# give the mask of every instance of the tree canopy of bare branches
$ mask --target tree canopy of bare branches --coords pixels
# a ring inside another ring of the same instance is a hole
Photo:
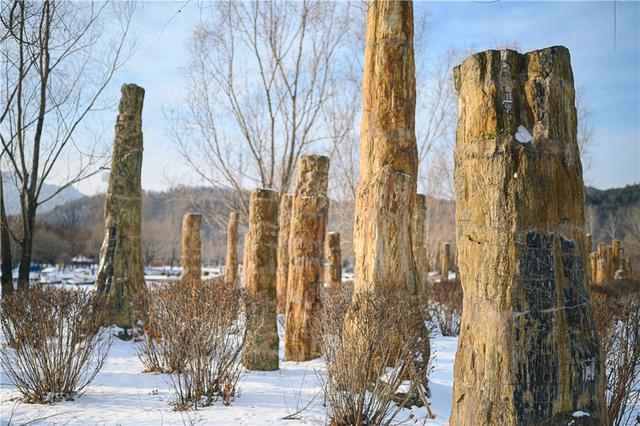
[[[102,94],[116,72],[128,57],[130,52],[127,37],[133,10],[133,3],[107,2],[68,2],[58,1],[36,2],[16,0],[2,2],[0,13],[1,58],[0,71],[2,75],[0,118],[1,161],[4,185],[15,185],[20,197],[19,225],[10,228],[3,218],[3,225],[20,247],[19,289],[27,286],[32,252],[35,219],[38,207],[50,200],[72,185],[98,172],[106,162],[107,151],[84,125],[91,114],[109,106],[101,100]],[[57,184],[57,190],[44,197],[42,190],[46,182]]]
[[[204,10],[207,17],[193,32],[191,43],[191,62],[188,68],[189,87],[185,109],[171,112],[172,136],[188,164],[200,178],[219,190],[218,195],[225,200],[230,209],[248,213],[246,190],[256,186],[275,189],[283,193],[289,190],[297,158],[313,146],[327,141],[327,132],[320,126],[323,107],[334,95],[331,83],[339,72],[338,60],[345,52],[343,43],[349,30],[352,5],[304,0],[300,2],[242,2],[236,1],[212,4]]]

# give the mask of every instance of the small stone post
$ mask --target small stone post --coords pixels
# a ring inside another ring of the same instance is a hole
[[[510,50],[491,50],[471,55],[454,69],[454,84],[458,97],[457,130],[455,152],[456,235],[459,270],[464,293],[464,306],[454,368],[453,406],[449,424],[458,426],[519,425],[560,425],[576,421],[573,412],[588,412],[588,424],[603,424],[605,413],[598,339],[587,284],[584,201],[585,193],[578,145],[574,84],[569,52],[565,47],[556,46],[523,54]]]
[[[124,84],[121,89],[121,96],[115,128],[115,136],[108,189],[105,199],[105,234],[100,253],[99,266],[95,286],[97,291],[107,295],[107,306],[110,323],[126,328],[132,327],[133,319],[132,304],[133,300],[143,297],[148,290],[144,279],[142,255],[141,232],[141,171],[143,155],[142,116],[144,89],[133,84]]]
[[[289,242],[292,201],[292,195],[288,194],[284,194],[281,198],[279,212],[279,226],[278,249],[277,291],[277,312],[284,315],[286,308],[286,301],[287,285],[289,265]]]
[[[326,282],[328,288],[336,288],[340,286],[342,282],[342,267],[340,239],[340,232],[330,232],[327,236],[327,246],[326,250],[327,256],[327,261]]]
[[[450,268],[451,260],[451,256],[450,243],[444,242],[442,248],[440,259],[440,264],[441,282],[448,282],[448,275]]]
[[[427,276],[427,261],[425,255],[425,231],[426,209],[426,198],[424,194],[417,194],[416,199],[416,204],[413,213],[412,236],[413,255],[414,257],[416,268],[418,284],[418,290],[422,292]]]
[[[238,236],[238,228],[239,214],[236,212],[230,212],[227,227],[227,244],[225,270],[225,282],[229,284],[237,284],[238,276],[238,256],[237,252]]]
[[[595,283],[602,283],[607,281],[611,279],[610,267],[609,256],[609,251],[607,245],[603,243],[599,243],[597,246],[596,259],[596,266]]]
[[[202,274],[201,269],[202,260],[201,253],[201,237],[200,233],[202,220],[202,215],[197,213],[187,213],[183,215],[182,228],[182,241],[181,260],[182,274],[181,276],[182,282],[193,286],[197,284],[201,279]]]
[[[250,198],[249,227],[244,244],[244,261],[243,268],[244,284],[247,294],[247,325],[246,340],[242,360],[244,366],[249,370],[270,371],[279,369],[279,359],[278,355],[279,339],[277,331],[276,294],[277,255],[278,233],[278,192],[268,189],[257,189],[252,191]]]
[[[304,361],[320,357],[319,338],[312,328],[315,320],[319,317],[320,301],[320,285],[323,280],[323,271],[324,243],[329,205],[327,194],[329,163],[328,157],[316,155],[304,155],[298,160],[294,195],[293,195],[289,245],[289,264],[286,311],[285,360]]]

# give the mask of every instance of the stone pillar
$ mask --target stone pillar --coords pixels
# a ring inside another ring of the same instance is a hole
[[[610,280],[611,276],[609,266],[608,251],[607,245],[603,243],[599,243],[597,246],[596,259],[596,264],[595,283],[602,283]]]
[[[440,256],[440,263],[439,267],[441,276],[441,282],[448,282],[448,274],[450,269],[451,263],[451,256],[450,243],[446,242],[442,245],[442,250]]]
[[[279,341],[277,330],[276,295],[277,254],[278,234],[278,192],[268,189],[257,189],[251,192],[250,201],[249,225],[244,244],[243,270],[244,284],[247,294],[247,326],[246,339],[242,361],[244,366],[250,370],[270,371],[279,369],[279,359],[278,355]]]
[[[279,314],[284,314],[286,309],[286,303],[287,285],[289,265],[289,242],[292,201],[292,197],[289,193],[281,196],[279,214],[279,227],[278,250],[277,290],[277,310]]]
[[[454,369],[454,393],[450,425],[528,425],[567,424],[576,410],[590,413],[589,424],[602,424],[604,413],[598,341],[587,284],[583,177],[576,135],[575,95],[569,50],[558,46],[523,54],[510,50],[491,50],[472,55],[454,70],[454,82],[458,97],[457,129],[455,153],[456,231],[459,270],[464,292],[464,305]]]
[[[621,244],[619,240],[613,239],[611,242],[611,256],[612,270],[612,274],[616,274],[617,270],[622,269],[621,255],[622,253]]]
[[[590,274],[591,284],[595,284],[598,283],[597,278],[598,265],[598,261],[597,252],[591,252],[589,256],[590,266]]]
[[[342,262],[341,257],[340,232],[330,232],[327,236],[327,245],[326,250],[327,256],[327,260],[326,283],[328,288],[335,288],[340,286],[342,282]]]
[[[413,255],[416,267],[418,286],[418,290],[422,291],[427,275],[427,261],[425,255],[425,230],[426,208],[426,198],[424,194],[417,194],[415,207],[413,213],[412,236]]]
[[[329,204],[327,194],[329,162],[328,157],[316,155],[301,156],[298,162],[291,216],[289,246],[289,263],[286,310],[285,359],[293,361],[304,361],[320,357],[319,338],[313,330],[314,322],[319,317],[320,299],[320,286],[323,280],[323,267],[324,245]]]
[[[587,251],[590,253],[592,250],[592,234],[588,233],[590,234],[586,234],[586,243]]]
[[[411,237],[415,199],[418,158],[415,134],[415,68],[413,46],[413,2],[407,1],[370,0],[367,14],[365,56],[363,81],[360,156],[360,178],[357,190],[354,233],[355,271],[354,290],[372,289],[382,285],[403,290],[415,295],[417,291],[417,279]]]
[[[182,236],[181,259],[182,274],[181,277],[182,281],[193,286],[201,280],[201,266],[202,262],[201,251],[201,237],[200,232],[202,220],[202,215],[197,213],[187,213],[183,215],[182,228]]]
[[[225,276],[225,282],[229,284],[237,284],[238,276],[238,256],[237,252],[238,236],[238,228],[239,214],[236,212],[230,212],[227,227],[227,248],[226,253]]]
[[[133,300],[144,296],[147,291],[143,270],[141,233],[141,171],[143,155],[142,118],[144,89],[132,84],[124,84],[121,89],[121,96],[115,128],[115,135],[108,189],[105,198],[105,234],[100,253],[99,267],[95,286],[98,291],[107,295],[107,301],[110,323],[126,328],[131,327],[133,319],[132,304]]]

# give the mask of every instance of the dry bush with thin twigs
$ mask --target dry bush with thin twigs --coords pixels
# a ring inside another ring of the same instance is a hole
[[[639,413],[635,412],[640,403],[640,288],[633,289],[610,282],[607,286],[591,286],[593,299],[594,313],[600,341],[600,355],[604,364],[605,382],[605,392],[608,424],[616,426],[635,423],[640,423]]]
[[[82,393],[102,367],[112,340],[109,330],[101,327],[105,320],[104,297],[92,291],[46,286],[35,286],[3,298],[0,310],[0,323],[5,341],[0,349],[0,362],[10,381],[22,395],[24,401],[30,403],[48,403],[64,400],[71,400]]]
[[[323,312],[320,320],[321,346],[327,367],[323,388],[333,425],[389,425],[404,407],[412,405],[416,399],[422,403],[426,402],[426,383],[429,366],[429,340],[432,329],[425,324],[426,314],[415,297],[392,291],[361,291],[351,295],[349,291],[334,291],[323,294]]]
[[[182,410],[210,405],[221,398],[226,406],[237,395],[239,379],[242,373],[241,354],[245,339],[245,319],[243,298],[240,289],[227,285],[221,278],[194,283],[179,281],[154,285],[149,293],[147,322],[144,326],[145,335],[138,346],[138,354],[148,371],[169,372],[176,399],[174,403],[176,409]]]
[[[463,303],[463,293],[461,284],[458,277],[456,280],[444,283],[434,282],[428,284],[428,293],[427,308],[430,315],[436,322],[443,336],[459,336]]]

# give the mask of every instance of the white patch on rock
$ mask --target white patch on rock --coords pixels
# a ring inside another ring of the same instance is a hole
[[[524,126],[520,125],[519,125],[516,132],[515,137],[518,142],[523,143],[530,143],[533,138],[531,134]]]
[[[513,176],[514,179],[517,179],[518,178],[518,174],[516,171]]]
[[[572,415],[573,417],[578,418],[584,417],[588,417],[592,416],[588,413],[583,411],[575,411]]]

